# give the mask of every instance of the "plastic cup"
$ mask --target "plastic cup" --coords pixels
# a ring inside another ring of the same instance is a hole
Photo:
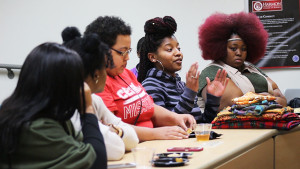
[[[136,147],[138,148],[133,148],[132,151],[134,158],[134,159],[136,166],[137,169],[148,169],[152,168],[152,162],[154,155],[155,150],[152,148],[140,147]]]
[[[212,124],[210,123],[201,123],[199,124],[195,124],[194,129],[194,130],[196,137],[197,141],[208,141],[209,139],[212,126]]]

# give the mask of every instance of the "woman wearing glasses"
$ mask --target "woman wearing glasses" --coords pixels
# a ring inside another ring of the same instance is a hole
[[[125,122],[133,125],[137,133],[140,140],[141,141],[157,139],[179,139],[188,138],[188,135],[186,131],[188,127],[192,127],[196,120],[190,115],[182,115],[171,112],[164,108],[154,104],[152,98],[147,93],[140,83],[137,80],[135,76],[130,70],[126,69],[127,62],[129,59],[129,54],[131,51],[131,30],[130,26],[126,25],[124,21],[117,17],[112,17],[106,16],[104,17],[99,17],[86,27],[85,35],[92,33],[97,33],[102,41],[106,43],[111,49],[112,54],[115,67],[106,69],[107,73],[108,74],[104,91],[98,94],[102,98],[108,109]],[[162,127],[164,126],[170,126],[168,127]]]

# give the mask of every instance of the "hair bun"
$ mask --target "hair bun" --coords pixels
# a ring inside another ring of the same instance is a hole
[[[152,19],[151,19],[147,21],[146,22],[144,28],[145,33],[148,34],[152,34],[157,33],[159,28],[163,27],[162,24],[164,23],[162,19],[162,18],[157,17]]]
[[[76,38],[81,37],[81,34],[77,27],[67,27],[62,31],[61,35],[64,43],[68,42],[75,39]]]
[[[144,30],[146,34],[156,34],[169,35],[173,35],[177,29],[177,24],[175,20],[170,16],[166,16],[163,18],[157,17],[149,20],[145,22]]]
[[[89,34],[85,36],[84,37],[82,42],[82,46],[83,50],[89,53],[92,53],[97,51],[99,46],[101,42],[98,35],[94,33],[90,34]]]
[[[171,34],[174,34],[176,32],[177,28],[177,24],[174,18],[170,16],[165,16],[163,19],[165,23],[170,31],[170,32],[174,32]]]

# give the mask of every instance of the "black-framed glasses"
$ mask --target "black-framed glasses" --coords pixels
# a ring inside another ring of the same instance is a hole
[[[109,48],[116,52],[122,56],[126,56],[128,54],[133,50],[130,48],[126,51],[123,52],[112,48]]]

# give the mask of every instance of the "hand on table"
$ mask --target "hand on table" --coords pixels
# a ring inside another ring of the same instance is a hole
[[[176,120],[178,126],[182,128],[185,131],[187,131],[188,128],[192,128],[195,126],[193,125],[197,123],[196,122],[195,118],[192,115],[188,114],[176,114],[175,120]]]
[[[167,127],[163,127],[153,128],[155,136],[155,139],[164,140],[176,140],[188,138],[188,133],[180,127],[178,126],[165,126]]]

